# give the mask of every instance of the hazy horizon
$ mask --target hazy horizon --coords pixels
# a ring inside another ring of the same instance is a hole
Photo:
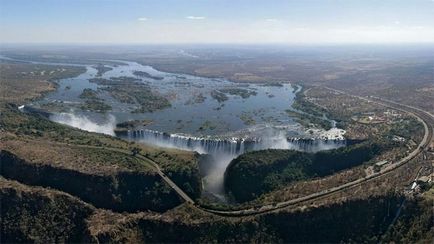
[[[36,44],[119,44],[134,45],[147,44],[262,44],[307,45],[326,44],[389,44],[434,43],[434,0],[421,0],[407,1],[403,0],[367,1],[356,0],[348,1],[337,0],[275,1],[271,4],[264,1],[248,0],[232,1],[226,0],[182,1],[178,0],[158,1],[113,0],[103,1],[88,0],[66,1],[43,0],[39,1],[19,0],[2,0],[0,4],[0,42],[4,44],[13,43]]]

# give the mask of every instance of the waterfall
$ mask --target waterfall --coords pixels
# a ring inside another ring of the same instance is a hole
[[[346,145],[346,140],[336,139],[315,139],[293,138],[288,138],[281,132],[259,138],[216,138],[187,136],[178,134],[172,134],[146,129],[139,129],[135,130],[130,130],[119,136],[126,137],[131,140],[162,147],[194,151],[203,154],[208,154],[212,156],[213,162],[208,165],[207,174],[204,179],[204,190],[214,195],[223,201],[225,200],[224,195],[223,183],[224,173],[231,160],[244,153],[250,151],[266,149],[290,149],[309,152],[314,152],[342,147]]]
[[[223,154],[235,155],[237,156],[245,152],[266,149],[290,149],[308,152],[314,152],[342,147],[346,145],[346,140],[336,139],[319,139],[287,138],[281,135],[276,135],[264,138],[251,138],[247,139],[241,138],[227,138],[221,139],[217,138],[199,137],[188,136],[177,134],[172,134],[146,129],[141,129],[139,130],[129,130],[126,135],[127,139],[137,141],[148,144],[169,148],[174,148],[193,151],[203,154],[209,154],[213,155],[222,153]]]
[[[192,151],[196,151],[202,154],[210,154],[212,155],[220,153],[235,155],[242,154],[248,148],[253,148],[256,142],[252,140],[247,140],[234,138],[228,139],[215,139],[196,137],[192,137],[175,134],[171,134],[150,130],[145,129],[141,130],[131,130],[127,132],[127,137],[128,139],[167,148],[174,148]]]

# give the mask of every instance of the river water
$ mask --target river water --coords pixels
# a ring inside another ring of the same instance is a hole
[[[38,106],[38,104],[59,101],[70,104],[84,102],[79,97],[84,88],[88,88],[98,91],[100,95],[113,109],[108,113],[115,117],[117,122],[132,120],[151,120],[155,122],[147,126],[148,129],[169,133],[180,133],[195,136],[221,136],[253,127],[251,122],[248,126],[241,118],[254,120],[255,125],[297,126],[285,112],[290,106],[294,98],[294,90],[289,83],[282,86],[263,86],[251,84],[238,84],[222,79],[213,79],[188,75],[167,73],[158,71],[149,66],[144,66],[134,62],[124,62],[125,65],[114,66],[112,70],[103,74],[101,78],[122,77],[122,76],[139,78],[145,83],[150,85],[153,91],[169,99],[171,104],[169,108],[147,113],[130,113],[138,106],[118,102],[105,92],[101,90],[97,84],[87,81],[96,75],[96,70],[90,66],[87,66],[87,72],[77,77],[59,81],[59,89],[55,92],[49,94],[32,106]],[[246,98],[236,95],[226,94],[228,101],[220,102],[211,97],[211,92],[218,89],[241,89],[257,93]],[[103,122],[108,114],[101,114],[83,111],[76,111],[76,113],[83,114],[97,122]],[[138,77],[133,74],[134,71],[143,71],[164,79],[160,80]],[[198,96],[204,96],[203,102],[195,102]]]
[[[49,104],[62,104],[70,107],[67,111],[59,112],[53,111],[52,120],[90,131],[112,134],[116,123],[131,120],[149,120],[153,121],[150,125],[130,131],[124,138],[148,144],[196,151],[211,154],[214,158],[213,165],[210,166],[204,179],[204,190],[224,200],[223,179],[224,171],[233,158],[247,151],[271,148],[290,149],[305,151],[316,151],[340,147],[345,145],[343,138],[344,131],[335,128],[330,131],[325,132],[318,130],[313,133],[307,133],[305,129],[291,118],[285,111],[291,107],[295,97],[296,89],[288,83],[281,86],[233,83],[224,79],[207,78],[183,74],[176,74],[158,71],[151,67],[134,62],[124,61],[118,61],[122,65],[111,65],[111,70],[103,74],[100,78],[123,77],[133,77],[150,86],[154,92],[169,99],[171,107],[152,112],[142,113],[131,113],[139,105],[122,103],[111,97],[109,93],[103,90],[103,86],[88,81],[97,76],[97,71],[93,66],[85,64],[86,72],[76,77],[64,79],[57,81],[58,89],[48,94],[43,98],[28,105],[36,108]],[[85,101],[79,97],[85,88],[95,90],[100,98],[112,107],[111,111],[100,113],[80,110],[78,105]],[[226,89],[241,89],[255,94],[243,98],[236,94],[225,94],[229,100],[219,102],[211,96],[214,91]],[[133,71],[142,71],[162,79],[145,78],[134,75]],[[297,140],[297,138],[311,138],[311,140]],[[53,63],[33,62],[36,63],[51,64]],[[197,96],[203,97],[198,101]]]

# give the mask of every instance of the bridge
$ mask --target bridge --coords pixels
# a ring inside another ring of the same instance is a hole
[[[192,199],[164,173],[156,162],[149,158],[139,154],[133,155],[140,160],[145,161],[153,166],[157,173],[184,201],[200,210],[210,213],[223,216],[237,217],[261,214],[278,210],[306,202],[330,196],[349,189],[357,187],[364,183],[386,176],[405,165],[420,154],[426,150],[433,139],[434,127],[434,117],[433,115],[418,108],[375,97],[364,97],[348,94],[343,91],[327,87],[324,88],[359,99],[407,113],[413,116],[424,125],[424,136],[416,149],[403,158],[384,169],[380,171],[347,183],[327,189],[308,195],[301,197],[271,204],[267,204],[259,207],[254,207],[238,210],[218,210],[205,206],[201,206]],[[87,147],[104,149],[126,154],[132,154],[128,150],[116,148],[82,145],[76,145],[80,147]]]

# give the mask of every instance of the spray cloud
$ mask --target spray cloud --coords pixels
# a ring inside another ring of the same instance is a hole
[[[87,117],[83,115],[78,115],[71,113],[61,113],[55,114],[50,116],[50,119],[55,122],[67,125],[87,131],[101,133],[114,136],[114,130],[116,126],[116,118],[112,115],[108,115],[107,121],[103,123],[99,123],[92,121]]]

